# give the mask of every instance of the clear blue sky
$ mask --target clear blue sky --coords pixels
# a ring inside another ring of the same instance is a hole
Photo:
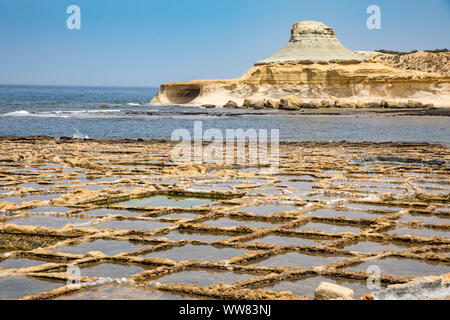
[[[450,0],[307,0],[88,0],[0,0],[0,84],[26,84],[156,86],[163,82],[202,79],[239,77],[257,61],[273,54],[288,41],[290,29],[293,22],[304,20],[318,20],[334,28],[340,41],[352,50],[372,50],[382,48],[396,50],[427,49],[450,47]],[[366,26],[366,8],[372,4],[380,5],[382,15],[382,30],[368,30]],[[67,30],[66,25],[66,8],[73,3],[81,8],[81,30]]]

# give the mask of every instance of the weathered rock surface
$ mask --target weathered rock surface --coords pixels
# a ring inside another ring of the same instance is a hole
[[[354,296],[354,290],[331,283],[325,282],[321,282],[319,286],[315,291],[315,299],[318,300],[353,300]]]
[[[236,102],[230,100],[230,101],[227,102],[224,106],[224,108],[237,108],[238,106]]]
[[[377,60],[384,64],[395,68],[407,70],[413,70],[432,73],[439,73],[445,76],[450,76],[450,52],[418,52],[406,54],[391,54],[368,51],[358,51],[357,53],[363,57]]]
[[[205,104],[224,105],[231,100],[244,107],[244,101],[266,101],[270,99],[281,99],[287,96],[293,96],[303,100],[327,100],[334,101],[340,99],[344,104],[373,103],[380,105],[384,101],[394,102],[406,106],[409,100],[413,100],[424,105],[431,104],[435,106],[449,106],[450,96],[450,76],[438,73],[399,69],[384,64],[377,60],[365,58],[343,47],[336,38],[332,29],[319,22],[305,21],[293,25],[290,43],[271,58],[258,62],[240,78],[228,80],[199,80],[187,82],[163,84],[158,93],[151,103],[164,104],[188,104],[201,105]],[[246,103],[245,107],[253,108],[253,104]]]
[[[334,30],[322,23],[313,21],[303,21],[294,24],[291,30],[291,38],[287,45],[271,57],[256,63],[255,65],[291,63],[311,64],[314,63],[327,63],[331,62],[338,63],[362,63],[365,59],[359,55],[351,51],[342,45],[336,38]]]
[[[450,283],[448,281],[450,274],[446,274],[439,276],[431,276],[419,278],[407,283],[403,284],[390,285],[386,289],[375,292],[373,297],[377,300],[435,300],[448,299],[450,296]]]

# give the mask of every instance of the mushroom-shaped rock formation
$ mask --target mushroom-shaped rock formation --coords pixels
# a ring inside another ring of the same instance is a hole
[[[348,105],[372,102],[380,104],[392,101],[405,104],[412,100],[418,103],[440,106],[449,106],[450,98],[450,77],[440,74],[398,69],[383,64],[376,60],[368,60],[344,47],[336,38],[334,30],[322,23],[311,21],[304,21],[293,24],[289,43],[272,57],[258,62],[240,78],[227,80],[199,80],[187,82],[163,84],[155,98],[150,102],[156,104],[182,104],[222,106],[233,100],[240,107],[246,101],[258,101],[258,106],[270,99],[275,100],[289,96],[304,101],[311,101],[319,105],[335,105],[336,100]]]
[[[291,37],[288,44],[271,57],[256,63],[255,65],[287,63],[295,63],[308,64],[324,62],[325,63],[360,63],[364,61],[362,57],[343,46],[336,38],[334,30],[322,23],[313,21],[302,21],[294,24],[291,30]]]

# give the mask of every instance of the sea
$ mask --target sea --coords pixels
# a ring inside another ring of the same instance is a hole
[[[0,85],[0,136],[35,136],[68,137],[92,139],[163,139],[170,140],[177,129],[183,129],[193,133],[195,121],[200,121],[203,130],[218,129],[225,135],[227,129],[250,129],[271,131],[278,129],[280,141],[361,142],[365,141],[378,142],[424,142],[450,144],[450,123],[448,117],[438,116],[410,116],[390,114],[359,113],[339,114],[326,114],[295,113],[272,110],[225,109],[221,108],[207,109],[200,106],[170,105],[171,106],[150,104],[151,99],[156,95],[159,88],[104,87],[50,86]],[[104,104],[108,108],[100,108]]]

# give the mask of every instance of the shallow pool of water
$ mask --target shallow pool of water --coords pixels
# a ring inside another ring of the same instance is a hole
[[[85,223],[89,221],[89,220],[78,218],[59,217],[55,216],[29,216],[29,217],[13,219],[7,222],[7,224],[11,224],[31,226],[38,226],[58,229],[63,227],[69,224],[75,225],[76,224]]]
[[[51,194],[49,195],[30,195],[23,197],[17,196],[13,196],[7,197],[0,199],[0,202],[10,202],[16,204],[21,204],[25,202],[35,201],[37,200],[42,201],[46,201],[55,199],[61,197],[61,194]]]
[[[357,209],[366,211],[373,210],[384,210],[398,212],[402,210],[403,209],[399,207],[380,205],[375,205],[369,204],[371,205],[362,204],[350,203],[345,205],[348,206],[346,207]]]
[[[194,259],[201,261],[216,261],[228,259],[235,256],[239,256],[245,253],[247,251],[245,250],[230,248],[218,248],[211,246],[202,245],[200,246],[189,245],[185,245],[181,247],[176,247],[165,251],[153,252],[143,256],[143,257],[148,258],[163,258],[170,259],[176,261],[182,261]]]
[[[313,277],[305,279],[296,281],[284,281],[269,287],[265,287],[264,289],[276,291],[290,291],[294,294],[301,296],[306,296],[310,298],[314,298],[314,293],[317,288],[321,282],[326,282],[336,284],[354,290],[354,297],[357,299],[363,296],[371,293],[372,291],[368,289],[365,281],[353,281],[327,278],[319,277]]]
[[[119,204],[119,205],[134,207],[179,207],[188,208],[192,207],[205,205],[209,205],[214,202],[208,199],[192,198],[173,197],[161,196],[152,197],[143,199],[136,199],[127,201]]]
[[[72,210],[74,210],[70,208],[57,206],[50,206],[47,205],[43,206],[39,206],[35,208],[31,209],[27,209],[24,211],[28,212],[39,213],[58,212],[68,212]]]
[[[29,295],[34,295],[60,287],[64,286],[64,284],[55,282],[40,280],[24,277],[11,277],[7,278],[0,278],[0,300],[16,300]]]
[[[168,223],[165,223],[157,221],[153,221],[145,220],[146,221],[138,220],[117,220],[113,221],[110,221],[94,226],[95,228],[102,229],[107,229],[111,228],[123,230],[131,229],[138,230],[142,230],[151,232],[161,228],[169,227],[172,224]]]
[[[402,228],[398,228],[400,229],[396,229],[389,232],[387,233],[394,235],[396,234],[401,235],[412,235],[425,238],[430,238],[439,236],[442,237],[450,238],[450,232],[446,231],[439,231],[426,228],[418,229]]]
[[[255,276],[247,274],[242,274],[230,272],[219,272],[197,271],[186,271],[177,273],[171,274],[155,280],[163,284],[190,284],[200,286],[208,286],[216,284],[230,284],[237,281],[246,280],[251,278]]]
[[[297,190],[305,190],[312,191],[312,187],[315,183],[314,182],[296,181],[289,181],[285,182],[280,182],[276,185],[280,187],[282,186],[286,186],[290,188],[293,188]]]
[[[394,258],[388,258],[381,260],[376,260],[364,263],[354,267],[348,268],[347,271],[367,271],[368,267],[373,266],[377,266],[381,269],[381,273],[384,274],[396,276],[413,277],[422,277],[432,275],[439,275],[444,274],[450,272],[450,265],[436,264],[430,264],[423,262],[415,260],[400,259]]]
[[[436,224],[445,223],[450,224],[450,216],[446,218],[442,216],[435,216],[429,215],[431,216],[419,215],[411,215],[410,214],[403,216],[400,220],[400,221],[405,222],[419,221],[425,224]]]
[[[103,208],[99,208],[101,209],[96,209],[83,212],[88,215],[95,216],[115,215],[122,215],[127,217],[131,217],[138,216],[142,214],[141,212],[130,211],[126,210],[119,210]]]
[[[350,226],[321,223],[309,223],[305,225],[297,228],[296,229],[296,230],[305,231],[322,231],[328,233],[339,233],[350,232],[358,234],[361,230],[360,228]]]
[[[247,226],[253,228],[272,228],[280,226],[278,225],[264,222],[254,221],[250,221],[234,220],[226,218],[219,218],[221,219],[207,221],[202,224],[204,224],[208,226],[221,227],[232,227]]]
[[[171,213],[173,214],[164,215],[160,217],[162,218],[179,219],[192,219],[197,217],[197,215],[192,213]]]
[[[105,240],[97,240],[92,242],[85,242],[74,246],[70,246],[53,250],[58,252],[74,254],[83,254],[92,251],[100,251],[107,255],[116,255],[120,253],[134,252],[135,251],[143,248],[150,247],[145,245],[132,243],[127,241]]]
[[[273,235],[272,235],[262,238],[256,239],[249,242],[246,244],[253,244],[258,243],[275,245],[286,246],[300,246],[298,245],[307,246],[316,246],[320,245],[323,241],[324,240],[316,240],[300,238],[290,237],[285,237]]]
[[[307,215],[327,218],[336,217],[343,217],[349,219],[374,219],[378,218],[378,216],[364,211],[340,211],[332,209],[320,209],[315,211],[306,213],[303,215]]]
[[[404,247],[403,248],[391,243],[381,243],[365,241],[363,241],[356,244],[344,247],[344,250],[361,253],[380,253],[386,251],[402,251],[408,249]]]
[[[53,185],[42,184],[32,183],[26,183],[22,184],[16,186],[18,187],[23,188],[31,188],[37,190],[41,190],[48,189],[53,187]]]
[[[193,299],[186,296],[166,293],[149,288],[139,288],[114,285],[107,285],[102,287],[92,288],[82,292],[56,298],[55,300],[182,300],[180,299],[187,300]]]
[[[0,268],[5,269],[13,269],[26,268],[40,265],[45,264],[45,262],[24,258],[19,258],[17,259],[7,259],[0,262]]]
[[[240,209],[241,212],[254,213],[254,214],[263,215],[271,215],[279,212],[283,212],[297,210],[298,208],[294,206],[290,206],[278,205],[275,204],[271,205],[267,205],[253,206]]]
[[[329,265],[346,258],[342,257],[325,256],[315,255],[311,255],[303,254],[295,252],[291,252],[284,254],[275,256],[255,264],[256,266],[265,267],[283,266],[288,267],[294,267],[308,269],[316,266],[325,265]]]
[[[109,263],[102,263],[104,264],[93,266],[85,267],[81,268],[81,276],[86,276],[91,278],[96,277],[104,277],[119,278],[128,277],[141,272],[145,270],[141,267],[135,266],[128,266]]]
[[[219,235],[209,234],[184,233],[181,233],[177,231],[175,231],[165,235],[159,236],[153,238],[165,238],[171,241],[190,240],[202,241],[207,242],[214,242],[224,240],[229,238],[230,236]]]

